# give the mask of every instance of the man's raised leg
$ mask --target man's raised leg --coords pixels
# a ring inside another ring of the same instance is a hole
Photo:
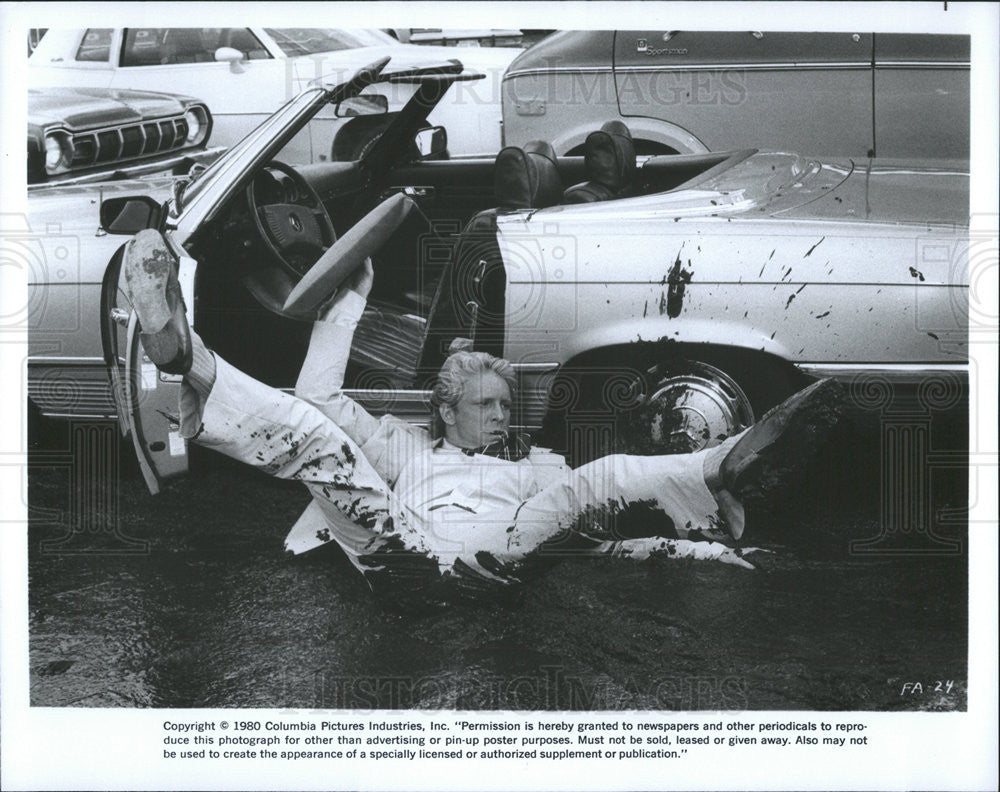
[[[140,325],[145,352],[159,369],[184,375],[180,407],[181,435],[259,469],[272,476],[303,481],[326,509],[334,508],[373,533],[391,532],[414,549],[420,549],[419,535],[409,530],[403,513],[394,513],[391,491],[353,441],[321,411],[306,402],[255,380],[213,354],[187,325],[173,256],[159,232],[148,230],[139,233],[125,252],[125,279]]]

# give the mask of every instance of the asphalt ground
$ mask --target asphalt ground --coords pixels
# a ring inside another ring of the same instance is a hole
[[[753,513],[747,538],[772,550],[754,571],[709,562],[567,558],[507,601],[459,605],[409,616],[374,596],[336,548],[330,546],[296,558],[282,554],[283,537],[309,499],[302,485],[270,479],[204,450],[193,454],[191,476],[149,496],[127,445],[119,446],[113,427],[54,425],[36,437],[29,459],[29,583],[31,703],[43,706],[497,709],[520,710],[964,710],[967,702],[968,580],[967,476],[964,421],[929,413],[901,432],[898,420],[866,418],[843,427],[783,499]],[[920,693],[903,693],[904,682],[922,682]],[[925,462],[906,465],[916,447]]]

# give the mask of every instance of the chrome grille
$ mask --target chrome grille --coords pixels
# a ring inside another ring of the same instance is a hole
[[[141,126],[132,126],[121,129],[122,145],[121,156],[126,157],[133,157],[142,154],[144,141]]]
[[[183,116],[173,118],[126,125],[108,129],[83,132],[72,136],[73,154],[71,168],[84,168],[105,163],[132,159],[142,156],[152,156],[185,148],[189,125]]]

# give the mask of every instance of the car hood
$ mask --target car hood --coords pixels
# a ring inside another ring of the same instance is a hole
[[[140,121],[147,118],[161,117],[181,113],[185,107],[180,98],[175,95],[144,91],[91,88],[47,88],[43,89],[30,89],[28,93],[28,123],[39,127],[57,124],[66,126],[74,131]]]
[[[720,215],[725,204],[732,204],[735,211],[745,210],[748,215],[811,220],[902,224],[963,225],[969,222],[968,163],[940,161],[908,162],[896,160],[828,161],[787,153],[756,153],[732,167],[695,185],[700,189],[712,189],[727,199],[716,198]]]
[[[969,176],[967,163],[963,161],[929,161],[918,163],[879,159],[857,164],[845,180],[834,189],[807,203],[774,213],[782,217],[830,220],[861,220],[878,223],[899,223],[965,225],[969,220]]]
[[[581,222],[665,219],[671,222],[692,218],[758,221],[770,218],[826,222],[943,225],[949,227],[968,225],[968,172],[963,163],[926,162],[917,164],[890,161],[864,162],[859,166],[850,160],[825,162],[791,153],[746,151],[732,152],[728,159],[673,190],[620,200],[554,207],[543,212],[581,219]]]

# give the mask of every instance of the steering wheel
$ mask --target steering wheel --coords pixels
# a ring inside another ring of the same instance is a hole
[[[258,204],[257,183],[259,176],[250,182],[246,189],[246,200],[259,237],[268,251],[292,277],[298,278],[305,274],[313,264],[336,240],[336,233],[332,222],[319,196],[309,183],[296,170],[282,162],[273,159],[262,172],[269,170],[279,171],[289,178],[294,186],[293,202]]]

